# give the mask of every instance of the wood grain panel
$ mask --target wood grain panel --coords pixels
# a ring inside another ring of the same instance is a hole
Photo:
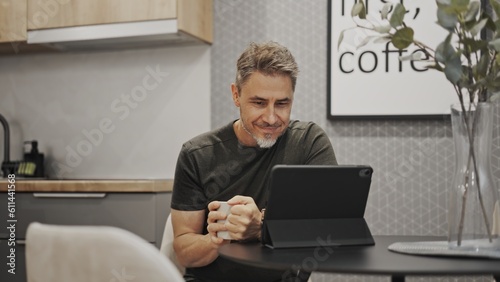
[[[180,31],[187,33],[200,39],[208,43],[213,43],[213,4],[212,0],[178,0],[178,27]]]
[[[0,0],[0,42],[7,42],[26,41],[27,37],[27,25],[26,21],[27,9],[27,4],[26,0]]]
[[[15,191],[18,192],[171,192],[173,187],[173,180],[169,179],[157,180],[39,180],[17,179],[15,183]],[[4,192],[8,190],[9,183],[5,180],[0,180],[0,191]]]
[[[44,0],[28,0],[28,29],[31,30],[51,28],[101,24],[138,21],[176,18],[177,0],[54,0],[50,1]]]

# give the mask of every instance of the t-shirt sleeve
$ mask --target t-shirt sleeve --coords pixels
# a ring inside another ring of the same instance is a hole
[[[184,144],[179,155],[176,166],[174,178],[173,191],[171,204],[171,208],[178,210],[188,211],[201,210],[205,209],[207,205],[207,199],[203,190],[203,187],[200,185],[197,167],[194,160],[189,151],[186,144]]]
[[[336,158],[332,145],[325,131],[321,127],[314,123],[310,123],[310,125],[305,136],[305,144],[309,144],[304,148],[309,148],[306,158],[306,164],[313,165],[338,165]]]

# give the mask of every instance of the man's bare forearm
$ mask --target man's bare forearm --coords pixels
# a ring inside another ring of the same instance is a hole
[[[218,251],[217,253],[218,245],[213,243],[209,234],[203,235],[199,234],[187,233],[179,236],[175,238],[174,243],[174,248],[176,252],[178,261],[185,267],[200,267],[205,266],[209,264],[215,260],[218,256]]]

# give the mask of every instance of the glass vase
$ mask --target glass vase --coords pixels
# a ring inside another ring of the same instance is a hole
[[[448,222],[449,226],[448,235],[449,247],[475,251],[498,249],[500,245],[499,235],[500,231],[500,220],[499,195],[492,172],[490,159],[492,143],[493,115],[494,106],[490,103],[477,103],[479,104],[452,105],[451,114],[453,137],[455,148],[456,163],[454,179],[449,196],[448,207]]]

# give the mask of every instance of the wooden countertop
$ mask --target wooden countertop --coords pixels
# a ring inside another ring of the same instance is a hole
[[[15,192],[98,192],[121,192],[125,193],[134,192],[171,192],[173,189],[173,179],[137,180],[62,180],[49,180],[19,179],[15,179]],[[4,192],[8,191],[9,182],[5,179],[0,179],[0,192]]]

